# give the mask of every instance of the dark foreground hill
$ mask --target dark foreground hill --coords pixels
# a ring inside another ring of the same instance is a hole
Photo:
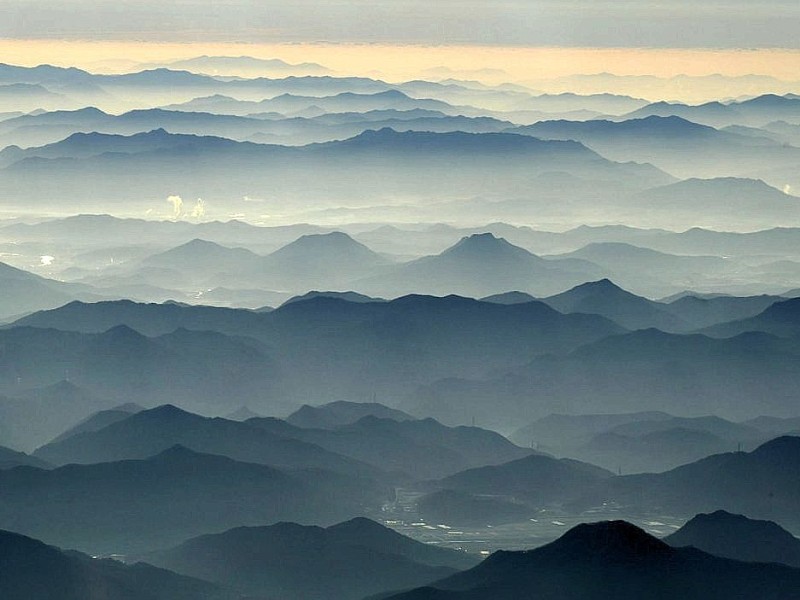
[[[0,527],[11,528],[58,545],[96,553],[129,553],[173,545],[194,536],[244,525],[259,525],[283,520],[304,523],[332,523],[361,514],[369,507],[378,506],[386,497],[386,492],[365,481],[318,470],[282,471],[263,465],[238,462],[225,457],[202,454],[177,446],[146,460],[129,460],[90,465],[70,465],[48,471],[24,466],[0,472]]]
[[[762,600],[787,600],[800,598],[800,570],[777,564],[745,563],[713,556],[691,548],[673,548],[625,521],[578,525],[554,542],[538,549],[524,552],[497,552],[475,568],[435,583],[431,586],[391,596],[392,600],[517,600],[523,598],[542,600],[638,600],[645,598],[649,600],[725,600],[758,598]]]
[[[717,556],[750,562],[781,563],[800,569],[800,540],[774,522],[752,519],[720,510],[709,514],[698,514],[680,529],[663,540],[675,547],[691,546]]]
[[[244,597],[237,593],[226,591],[214,584],[180,575],[142,563],[128,566],[113,560],[99,560],[73,551],[65,552],[28,537],[6,531],[0,531],[0,596],[5,600],[239,600]]]
[[[478,560],[463,553],[439,548],[414,541],[368,519],[358,518],[326,528],[285,523],[262,527],[244,527],[213,535],[207,535],[192,539],[172,549],[147,555],[146,560],[177,572],[198,577],[255,595],[286,600],[359,600],[367,595],[423,585],[475,565]]]

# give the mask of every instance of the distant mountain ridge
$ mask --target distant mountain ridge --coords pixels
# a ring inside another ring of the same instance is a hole
[[[800,568],[800,540],[774,522],[753,520],[741,515],[735,515],[721,510],[710,514],[701,514],[694,517],[680,529],[666,537],[664,541],[675,547],[691,546],[715,555],[749,562],[778,563]]]
[[[165,190],[180,188],[186,197],[219,197],[234,205],[246,196],[257,196],[267,189],[298,201],[325,190],[330,201],[347,199],[359,206],[390,189],[412,195],[439,192],[451,196],[482,189],[497,196],[529,184],[537,175],[554,170],[566,171],[590,180],[619,179],[636,190],[673,181],[672,177],[651,166],[628,163],[612,163],[576,142],[546,141],[510,133],[450,133],[401,132],[383,128],[340,141],[297,147],[237,142],[218,137],[169,134],[161,129],[126,137],[97,134],[76,134],[57,144],[23,150],[10,148],[0,153],[0,165],[4,165],[0,196],[32,201],[58,189],[62,196],[81,201],[79,206],[84,210],[99,206],[97,199],[102,195],[105,201],[139,203],[142,196],[161,197]],[[203,167],[187,176],[184,169],[188,160]],[[29,183],[36,173],[49,172],[49,177]],[[316,183],[308,182],[307,172],[316,172]],[[493,187],[487,187],[487,174],[492,173]],[[93,188],[87,188],[85,181],[93,181]],[[342,181],[342,172],[350,174]]]

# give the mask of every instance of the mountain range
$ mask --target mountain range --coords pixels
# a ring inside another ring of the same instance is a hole
[[[300,470],[282,471],[268,466],[234,461],[225,457],[198,453],[176,445],[155,456],[140,460],[127,460],[89,465],[69,465],[50,470],[20,467],[0,472],[0,526],[56,544],[97,554],[110,553],[126,554],[175,545],[193,536],[245,525],[259,525],[285,520],[303,523],[334,523],[361,513],[365,507],[379,504],[386,491],[353,479],[322,470]]]
[[[648,329],[606,338],[565,355],[538,357],[527,365],[490,378],[448,379],[419,389],[400,407],[417,414],[428,414],[447,424],[464,423],[473,418],[484,425],[504,431],[517,425],[520,419],[527,420],[559,411],[580,414],[661,410],[691,416],[714,414],[731,419],[752,418],[765,411],[789,417],[794,415],[793,392],[795,373],[794,365],[798,350],[796,338],[780,338],[764,333],[747,333],[725,339],[714,339],[701,335],[676,335]],[[752,397],[763,398],[758,406],[752,405]],[[767,386],[771,393],[765,397],[762,392]]]
[[[450,198],[481,193],[496,197],[518,193],[543,173],[557,169],[590,180],[613,180],[638,190],[674,181],[670,176],[649,165],[610,162],[576,142],[546,141],[510,133],[460,133],[396,132],[390,129],[368,131],[347,140],[297,147],[236,142],[224,138],[172,134],[159,129],[130,136],[77,133],[53,145],[23,150],[11,147],[0,152],[0,164],[5,166],[0,194],[9,200],[30,203],[54,193],[75,202],[78,209],[91,209],[124,203],[128,210],[138,205],[146,210],[141,197],[160,198],[173,193],[245,209],[244,197],[282,197],[305,209],[323,193],[329,203],[346,199],[355,207],[385,197],[405,194],[412,198],[434,193]],[[307,181],[308,172],[316,172],[315,183]],[[195,167],[188,176],[188,160]]]
[[[694,549],[673,548],[623,520],[579,525],[554,542],[538,549],[522,552],[496,552],[476,567],[421,588],[388,597],[398,600],[503,600],[524,597],[567,600],[590,600],[608,598],[609,590],[619,599],[650,598],[725,599],[747,597],[779,599],[793,598],[800,582],[800,570],[773,564],[747,563],[716,557]]]
[[[244,527],[191,539],[177,547],[144,556],[146,560],[184,575],[188,574],[260,597],[280,597],[289,600],[309,600],[315,598],[336,598],[357,600],[377,593],[414,587],[426,584],[476,564],[478,559],[462,553],[416,542],[370,520],[358,518],[325,528],[284,523],[263,527]]]
[[[800,149],[776,142],[767,137],[760,138],[719,130],[678,117],[653,115],[640,119],[617,121],[594,120],[581,122],[559,121],[542,122],[512,130],[542,139],[571,140],[580,142],[610,159],[623,162],[632,160],[649,162],[676,176],[683,178],[694,177],[747,176],[767,168],[795,163],[800,155]]]

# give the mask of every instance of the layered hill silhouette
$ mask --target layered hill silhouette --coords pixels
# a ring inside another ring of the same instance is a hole
[[[549,306],[564,313],[585,313],[602,315],[631,330],[651,328],[655,328],[665,331],[685,331],[691,326],[661,304],[630,293],[617,286],[607,278],[599,281],[582,284],[572,289],[557,295],[542,299]]]
[[[373,594],[423,585],[474,565],[478,560],[465,554],[416,542],[370,520],[359,518],[325,528],[285,523],[270,526],[238,528],[219,534],[194,538],[174,548],[145,556],[146,560],[186,575],[190,574],[259,597],[279,597],[288,599],[336,598],[357,600]]]
[[[775,94],[765,94],[753,98],[725,104],[717,101],[708,102],[695,106],[680,103],[656,102],[629,113],[627,117],[641,117],[649,115],[670,116],[676,116],[700,123],[706,123],[714,127],[735,124],[757,127],[778,120],[791,120],[800,114],[800,99],[791,95],[780,96]]]
[[[800,540],[774,522],[757,520],[720,510],[709,514],[699,514],[686,523],[682,528],[666,537],[664,541],[675,547],[691,546],[717,556],[750,562],[785,564],[800,569]]]
[[[777,599],[792,598],[799,584],[800,570],[773,564],[747,563],[716,557],[694,549],[673,548],[624,520],[578,525],[556,541],[541,548],[524,552],[496,552],[475,568],[434,583],[430,586],[389,597],[399,600],[437,599],[501,600],[524,597],[547,599],[576,599],[586,600],[606,598],[612,588],[614,597],[622,599],[647,598],[729,599],[739,597],[755,597]]]
[[[616,242],[595,242],[570,253],[559,255],[553,258],[574,259],[587,261],[597,265],[615,281],[636,290],[651,290],[650,295],[663,295],[664,291],[701,283],[711,277],[723,277],[735,269],[737,265],[716,256],[683,256],[668,254],[626,243]]]
[[[72,427],[68,428],[59,435],[48,442],[50,444],[58,443],[66,439],[80,434],[94,432],[98,431],[110,425],[128,418],[130,416],[145,409],[133,403],[127,403],[116,407],[96,412],[92,414]]]
[[[214,332],[179,329],[157,337],[147,337],[123,324],[97,335],[28,327],[17,327],[0,331],[0,338],[6,346],[4,388],[18,388],[20,380],[30,388],[47,388],[59,383],[68,375],[70,385],[85,391],[90,398],[101,399],[90,403],[84,412],[73,411],[68,422],[55,423],[44,439],[34,438],[40,444],[94,412],[128,402],[151,406],[172,402],[212,412],[229,407],[231,402],[241,405],[254,398],[270,398],[277,383],[275,364],[264,347],[252,338],[233,337]],[[51,359],[43,362],[39,358],[46,355]],[[22,410],[29,405],[14,404]],[[28,429],[19,429],[18,433],[24,434]]]
[[[9,527],[48,542],[97,554],[143,552],[153,548],[168,547],[194,536],[244,525],[259,525],[283,520],[304,523],[334,523],[361,513],[366,507],[379,505],[386,491],[367,482],[317,469],[284,471],[263,465],[235,461],[226,457],[197,453],[179,445],[142,460],[128,460],[89,465],[70,465],[51,470],[21,467],[0,472],[0,527]]]
[[[343,232],[305,235],[265,256],[256,254],[246,249],[226,247],[212,242],[196,239],[166,251],[149,256],[142,261],[129,263],[86,280],[96,285],[108,285],[121,282],[135,282],[189,291],[199,288],[225,287],[233,289],[250,289],[279,290],[302,293],[316,286],[326,289],[336,289],[370,274],[392,261],[368,249]]]
[[[525,446],[534,445],[546,451],[562,454],[565,448],[573,448],[589,441],[594,435],[608,431],[613,428],[626,423],[644,421],[669,420],[671,415],[658,411],[610,414],[550,414],[520,428],[508,437],[514,442]]]
[[[610,472],[590,464],[568,459],[558,459],[542,455],[534,455],[496,466],[489,466],[466,470],[431,484],[432,487],[475,495],[487,495],[505,497],[526,503],[529,507],[556,506],[563,504],[565,500],[584,493],[598,483],[614,475]],[[491,523],[491,512],[486,512],[486,517]]]
[[[708,298],[703,298],[689,294],[668,303],[668,310],[675,313],[697,330],[732,321],[737,321],[757,315],[776,302],[781,300],[780,297],[765,295],[751,296],[747,297],[719,296]]]
[[[51,466],[44,461],[24,453],[0,446],[0,469],[7,469],[19,466],[29,466],[39,468],[48,468]]]
[[[649,189],[636,195],[634,200],[639,209],[647,211],[653,220],[675,228],[683,228],[714,223],[718,227],[738,229],[742,227],[772,227],[777,222],[787,225],[797,225],[800,205],[796,196],[787,194],[773,186],[784,186],[780,181],[765,181],[751,177],[745,178],[741,177],[693,178]]]
[[[245,600],[241,594],[227,590],[203,580],[180,575],[142,563],[128,565],[109,559],[97,559],[72,551],[64,551],[31,538],[7,531],[0,531],[0,594],[6,600],[118,600]]]
[[[97,134],[75,134],[56,144],[27,149],[9,148],[0,153],[0,165],[5,165],[0,195],[16,202],[29,202],[57,192],[85,208],[124,202],[134,206],[143,197],[161,197],[166,189],[178,188],[189,198],[217,196],[235,204],[244,197],[262,194],[280,195],[300,202],[324,193],[331,203],[347,199],[351,206],[363,204],[387,193],[417,196],[440,193],[449,197],[483,191],[493,196],[520,192],[541,174],[557,169],[590,180],[620,180],[635,190],[672,182],[672,177],[649,165],[613,163],[575,142],[547,141],[509,133],[461,133],[397,132],[388,128],[366,132],[347,140],[297,147],[239,142],[219,137],[172,134],[160,129],[129,136]],[[307,173],[315,172],[314,182],[308,179]],[[199,168],[188,170],[189,163]]]
[[[759,331],[782,337],[796,336],[800,331],[800,297],[773,303],[762,312],[749,318],[718,324],[703,330],[703,332],[714,337],[727,338],[751,331]]]
[[[0,319],[6,320],[12,317],[18,317],[31,312],[57,307],[79,298],[84,300],[99,299],[102,295],[88,286],[65,283],[45,278],[23,270],[12,267],[4,263],[0,263],[0,283],[3,289],[3,296],[0,300]]]
[[[233,406],[247,405],[260,414],[286,414],[299,404],[319,404],[344,398],[367,399],[378,393],[397,397],[413,390],[417,385],[444,377],[474,375],[521,364],[542,353],[567,351],[625,329],[597,315],[564,315],[538,302],[515,305],[502,305],[459,297],[408,296],[388,302],[351,302],[338,298],[317,296],[307,300],[289,303],[271,312],[183,306],[178,304],[144,305],[129,302],[69,305],[59,310],[40,313],[23,322],[26,326],[0,331],[0,338],[18,340],[19,353],[7,353],[6,360],[26,376],[41,381],[56,377],[56,368],[34,368],[21,351],[46,344],[65,349],[60,364],[69,366],[72,380],[91,389],[114,390],[117,400],[110,407],[126,400],[151,405],[171,403],[216,414],[228,414]],[[116,348],[114,342],[140,345],[132,363],[117,362],[121,348],[102,356],[109,368],[100,372],[89,359],[100,342]],[[152,386],[133,393],[132,364],[147,372]],[[213,394],[228,398],[223,411]],[[87,331],[83,334],[39,329],[44,328]],[[147,338],[125,328],[133,328],[158,337]]]
[[[693,514],[711,512],[719,509],[757,519],[773,520],[795,530],[800,524],[797,517],[797,480],[790,475],[800,455],[800,437],[784,436],[767,442],[751,452],[731,452],[712,456],[660,474],[634,475],[614,478],[604,483],[610,487],[602,496],[611,496],[622,505],[655,507],[678,514]]]
[[[512,290],[525,291],[542,295],[554,290],[560,290],[582,282],[602,272],[600,268],[588,261],[548,261],[489,233],[468,236],[438,255],[426,257],[398,266],[382,275],[354,284],[356,288],[367,292],[392,296],[409,292],[435,294],[453,293],[475,297],[481,297]]]
[[[333,289],[373,273],[376,269],[391,263],[388,259],[379,255],[341,231],[325,234],[317,234],[304,236],[271,254],[249,270],[245,270],[242,276],[249,281],[261,282],[274,288],[283,289],[307,290],[319,286]]]
[[[660,472],[716,454],[738,449],[751,450],[765,441],[793,429],[789,423],[782,429],[776,425],[777,432],[769,430],[772,425],[757,426],[752,422],[737,423],[713,416],[688,418],[672,416],[662,412],[585,415],[548,415],[516,431],[510,438],[520,443],[561,456],[584,460],[611,470],[627,473],[638,472]]]
[[[701,335],[675,335],[648,329],[603,339],[586,345],[568,355],[536,358],[526,366],[490,379],[465,379],[442,381],[421,389],[401,407],[418,414],[428,414],[447,424],[465,423],[465,416],[501,429],[510,428],[520,421],[561,411],[577,414],[610,412],[614,413],[661,410],[676,414],[693,415],[714,414],[737,420],[751,418],[763,412],[789,416],[794,414],[793,394],[798,348],[796,338],[785,339],[762,333],[748,333],[725,339],[714,339]],[[752,397],[763,398],[757,408],[752,405]],[[772,392],[765,397],[762,392],[766,385]]]
[[[398,420],[368,415],[354,422],[329,429],[300,429],[276,419],[250,419],[246,425],[264,429],[277,435],[309,443],[387,471],[404,474],[417,480],[443,477],[471,467],[498,464],[529,455],[532,451],[515,445],[495,432],[475,427],[446,427],[432,419],[416,420],[410,419]]]
[[[184,411],[171,405],[166,405],[135,413],[95,431],[85,431],[43,446],[36,451],[35,456],[57,464],[86,464],[145,458],[155,455],[177,445],[199,452],[224,456],[244,462],[263,464],[275,467],[301,469],[323,469],[353,475],[377,474],[377,470],[369,469],[366,464],[351,460],[313,444],[272,434],[267,430],[244,423],[220,418],[207,418]]]
[[[194,306],[175,302],[155,303],[140,303],[126,300],[87,303],[75,301],[51,310],[38,312],[16,321],[14,325],[95,334],[100,334],[120,326],[129,327],[147,336],[167,335],[181,328],[198,331],[213,331],[233,335],[244,335],[258,326],[264,319],[256,313],[246,310],[204,306]]]
[[[543,139],[572,140],[580,142],[612,160],[649,162],[678,177],[709,177],[750,174],[764,168],[793,162],[800,153],[800,149],[778,143],[767,137],[746,136],[728,131],[722,131],[675,116],[652,115],[641,119],[630,119],[618,121],[594,120],[580,122],[574,121],[557,121],[541,122],[513,130]]]
[[[291,63],[276,58],[266,59],[255,58],[250,56],[213,56],[203,55],[197,57],[175,61],[169,64],[169,68],[211,75],[226,75],[239,74],[243,72],[257,76],[282,74],[287,75],[322,75],[330,73],[329,69],[320,64],[311,62]]]
[[[371,416],[381,419],[391,419],[397,421],[413,420],[411,415],[375,402],[356,402],[338,401],[318,406],[304,405],[290,415],[284,420],[297,427],[319,429],[334,429],[355,423],[365,417]]]

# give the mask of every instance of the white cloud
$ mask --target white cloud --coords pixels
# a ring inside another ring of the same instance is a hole
[[[191,213],[191,217],[197,219],[202,219],[205,215],[206,210],[205,209],[205,201],[200,198],[198,198],[193,208]]]
[[[173,212],[172,217],[176,219],[180,218],[182,214],[183,201],[181,197],[177,195],[172,195],[167,198],[167,202],[171,204],[173,208]]]

